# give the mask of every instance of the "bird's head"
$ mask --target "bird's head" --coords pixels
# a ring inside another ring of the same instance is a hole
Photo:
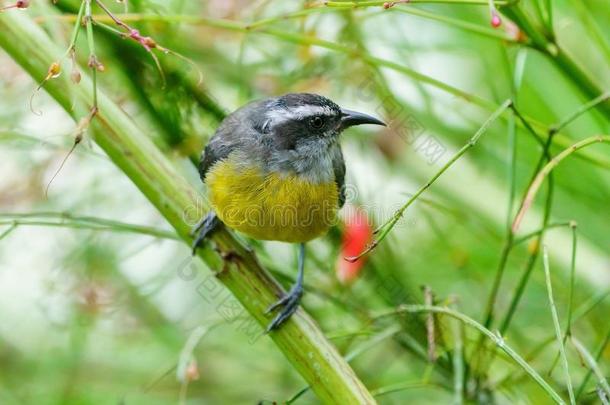
[[[294,149],[298,144],[323,143],[332,143],[342,131],[349,127],[364,124],[385,125],[382,121],[369,115],[341,108],[332,101],[319,95],[306,93],[294,93],[271,99],[260,105],[261,110],[257,117],[257,129],[264,134],[269,134],[276,140],[276,145],[283,149]]]

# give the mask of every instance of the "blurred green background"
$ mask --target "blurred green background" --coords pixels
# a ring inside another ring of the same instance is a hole
[[[552,0],[551,32],[546,1],[535,0],[506,5],[498,3],[503,25],[493,29],[488,4],[479,1],[415,2],[384,8],[382,2],[361,2],[371,7],[330,7],[318,2],[242,1],[157,1],[107,2],[115,14],[172,53],[155,50],[163,75],[143,46],[97,24],[94,29],[97,56],[106,68],[97,81],[171,159],[196,188],[204,190],[193,163],[225,114],[253,99],[291,92],[314,92],[328,97],[343,106],[377,115],[390,123],[387,129],[361,128],[344,133],[342,142],[347,163],[348,205],[365,209],[374,226],[383,223],[463,145],[501,103],[509,97],[545,143],[549,129],[610,88],[610,10],[607,0]],[[189,247],[177,241],[164,219],[87,136],[51,181],[74,142],[75,122],[6,54],[0,51],[0,404],[128,404],[285,402],[306,386],[268,337],[248,325],[248,315],[199,260],[191,260]],[[552,403],[546,393],[504,354],[488,355],[491,345],[480,346],[478,333],[468,328],[455,334],[455,321],[438,316],[435,338],[438,361],[429,360],[424,316],[414,315],[376,319],[375,313],[405,303],[424,303],[422,285],[432,289],[437,305],[451,305],[483,324],[492,285],[500,268],[504,268],[489,329],[496,331],[567,400],[567,387],[561,362],[548,375],[558,354],[540,254],[531,239],[514,247],[501,265],[512,219],[543,154],[540,144],[510,110],[494,123],[475,146],[440,178],[410,209],[386,239],[369,256],[355,281],[341,284],[337,276],[343,226],[309,244],[304,305],[341,352],[348,355],[357,374],[381,404],[455,403],[459,399],[454,389],[456,342],[463,342],[466,373],[463,402],[531,405]],[[601,144],[570,156],[553,171],[551,198],[546,181],[516,238],[541,228],[548,214],[547,224],[578,223],[572,334],[593,354],[603,375],[610,374],[610,298],[610,146]],[[569,309],[572,232],[568,225],[548,228],[541,242],[548,248],[554,295],[563,330]],[[27,10],[6,10],[11,13],[29,13],[62,48],[67,48],[80,1],[61,0],[57,4],[35,0]],[[549,149],[550,156],[591,135],[610,134],[610,103],[607,97],[556,134]],[[283,243],[249,241],[267,267],[287,287],[296,276],[296,251]],[[581,385],[588,371],[570,340],[566,344],[571,381],[580,394],[578,403],[602,403],[594,376]],[[89,52],[84,31],[76,43],[76,60],[85,72]],[[310,391],[295,399],[296,404],[319,403]],[[94,20],[111,25],[99,7],[93,6]],[[517,303],[510,322],[503,324],[512,302]],[[514,298],[525,273],[523,293],[518,302]],[[69,75],[72,68],[68,59],[61,74]]]

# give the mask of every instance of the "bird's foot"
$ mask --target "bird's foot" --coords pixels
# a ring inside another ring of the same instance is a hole
[[[279,312],[267,327],[265,333],[269,333],[271,331],[276,329],[292,316],[293,313],[298,309],[303,292],[302,287],[295,285],[290,291],[290,292],[273,304],[266,310],[265,314],[268,314],[281,307],[282,308]]]
[[[191,232],[191,236],[193,236],[194,240],[192,244],[192,254],[195,255],[197,248],[201,246],[204,240],[215,230],[222,224],[220,220],[214,212],[210,211],[200,222],[196,224],[196,225]]]

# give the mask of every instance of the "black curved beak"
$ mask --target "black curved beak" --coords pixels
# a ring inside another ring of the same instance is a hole
[[[362,113],[351,110],[345,109],[341,109],[342,116],[341,119],[341,130],[352,126],[365,124],[369,124],[386,126],[386,124],[380,120],[372,116]]]

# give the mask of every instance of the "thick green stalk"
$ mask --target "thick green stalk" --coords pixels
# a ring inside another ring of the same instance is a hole
[[[531,40],[531,46],[549,57],[556,67],[563,72],[568,79],[572,81],[575,86],[578,87],[585,96],[590,99],[595,98],[606,91],[601,86],[563,49],[556,44],[552,38],[547,38],[544,33],[539,32],[519,4],[512,4],[502,9],[502,12],[515,22],[519,27]],[[597,109],[604,113],[606,118],[610,118],[610,103],[605,102],[597,105]]]
[[[190,227],[188,213],[193,212],[203,204],[199,195],[174,168],[167,159],[154,145],[148,136],[102,91],[98,91],[99,112],[93,121],[94,139],[110,158],[134,183],[175,229],[179,236],[188,243]],[[329,343],[315,323],[303,310],[299,310],[280,330],[272,332],[270,336],[292,365],[304,378],[322,402],[345,404],[358,403],[363,405],[376,402],[335,348]],[[277,299],[281,292],[280,287],[260,265],[254,255],[226,231],[219,231],[213,238],[223,260],[209,249],[201,250],[200,255],[210,267],[218,270],[217,277],[235,296],[260,325],[265,325],[270,321],[264,314],[265,308]],[[0,18],[0,46],[38,82],[45,77],[49,66],[61,53],[51,39],[24,13],[5,13]],[[85,114],[91,106],[85,104],[92,100],[92,84],[89,76],[83,75],[82,82],[75,88],[63,77],[48,82],[45,88],[67,112],[74,114]],[[78,101],[77,106],[73,111],[69,89],[73,89]]]

